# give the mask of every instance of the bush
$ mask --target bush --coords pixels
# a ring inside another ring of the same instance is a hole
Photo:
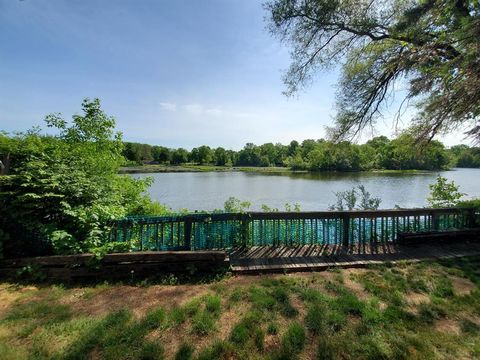
[[[431,206],[436,208],[443,207],[447,207],[456,206],[461,198],[464,194],[459,192],[459,186],[453,182],[448,182],[446,178],[439,175],[438,176],[435,184],[429,185],[430,191],[430,195],[427,200]]]
[[[73,115],[71,125],[57,114],[47,116],[45,120],[48,127],[53,127],[58,135],[52,136],[42,136],[39,129],[9,137],[0,135],[0,153],[9,153],[12,159],[9,174],[0,176],[0,204],[0,228],[11,235],[9,242],[20,242],[20,233],[16,228],[21,225],[28,233],[37,233],[48,239],[56,253],[65,254],[94,251],[110,241],[110,225],[114,220],[130,214],[148,214],[167,211],[164,207],[151,201],[144,193],[151,183],[151,179],[141,180],[117,174],[124,161],[121,134],[115,132],[115,120],[103,112],[98,99],[91,100],[85,99],[82,104],[83,115]],[[10,244],[9,249],[15,249],[15,244]]]

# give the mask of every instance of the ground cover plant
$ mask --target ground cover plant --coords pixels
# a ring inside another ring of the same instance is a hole
[[[393,266],[388,264],[365,269],[336,270],[314,273],[253,276],[229,276],[198,282],[145,281],[133,284],[107,283],[85,285],[33,284],[6,282],[0,284],[0,353],[3,359],[246,359],[430,359],[474,358],[480,356],[480,256],[438,262],[404,263]]]

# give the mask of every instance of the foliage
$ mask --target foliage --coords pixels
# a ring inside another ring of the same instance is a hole
[[[330,210],[336,210],[340,211],[347,210],[377,210],[381,202],[381,199],[377,197],[372,198],[370,193],[367,191],[363,185],[358,185],[360,186],[355,187],[350,190],[335,193],[337,200],[336,204],[328,206]]]
[[[437,134],[444,133],[462,126],[468,128],[468,134],[479,139],[480,94],[478,90],[480,82],[480,64],[478,60],[480,41],[480,8],[477,0],[404,1],[400,0],[379,1],[279,0],[269,0],[265,6],[269,14],[271,32],[292,47],[292,63],[284,78],[288,94],[292,94],[311,81],[316,71],[342,63],[343,69],[337,97],[338,109],[335,129],[331,132],[334,138],[354,137],[381,118],[383,110],[390,103],[389,99],[398,86],[406,87],[405,100],[415,105],[418,111],[414,119],[416,137],[427,141]]]
[[[226,200],[224,204],[224,208],[225,212],[238,213],[245,212],[250,208],[251,204],[250,202],[246,201],[242,201],[234,197],[230,197],[230,198]]]
[[[446,168],[450,165],[457,166],[467,164],[466,160],[457,160],[464,157],[445,149],[442,143],[435,141],[426,144],[419,150],[415,141],[414,134],[406,132],[391,140],[384,136],[376,137],[364,144],[358,145],[345,141],[338,143],[321,139],[317,140],[307,139],[300,143],[293,141],[288,145],[267,143],[262,145],[246,144],[244,148],[238,152],[221,148],[212,149],[207,146],[202,146],[193,149],[189,152],[184,149],[172,149],[144,144],[126,143],[124,154],[130,164],[145,163],[156,162],[160,164],[172,164],[176,165],[190,163],[205,165],[209,164],[220,166],[252,166],[273,167],[286,166],[293,170],[326,171],[354,171],[383,169],[392,170],[403,170],[418,169],[433,170]],[[159,150],[163,154],[161,159],[155,155]],[[466,148],[473,153],[475,148]],[[473,166],[475,162],[469,164]]]
[[[439,175],[438,176],[435,184],[428,185],[431,191],[429,196],[427,199],[429,203],[432,207],[447,207],[456,206],[464,194],[458,191],[460,187],[453,182],[448,182],[446,178]]]
[[[0,154],[9,156],[9,173],[0,177],[0,209],[1,227],[7,232],[12,231],[17,226],[41,233],[50,240],[55,251],[62,254],[90,251],[103,246],[109,239],[109,225],[113,220],[129,214],[148,213],[164,213],[168,210],[158,204],[152,202],[143,194],[152,180],[139,180],[117,174],[119,168],[124,161],[121,134],[114,131],[115,121],[103,112],[98,99],[91,100],[85,99],[82,104],[82,115],[74,115],[70,124],[58,114],[48,115],[45,120],[48,127],[54,128],[58,135],[52,136],[43,135],[36,129],[9,137],[2,134],[0,144]],[[5,249],[14,245],[7,243]]]
[[[480,168],[480,147],[470,147],[466,145],[457,145],[451,147],[448,151],[451,158],[451,162],[452,166],[456,167],[465,168]]]

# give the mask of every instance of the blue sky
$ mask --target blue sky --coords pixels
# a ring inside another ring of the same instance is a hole
[[[293,139],[319,138],[325,135],[324,125],[332,125],[335,85],[339,72],[335,69],[318,75],[313,85],[293,99],[283,96],[282,74],[289,64],[289,50],[267,32],[261,1],[249,0],[156,0],[81,0],[0,0],[0,131],[24,130],[41,123],[46,114],[60,111],[67,119],[79,110],[83,97],[99,97],[106,112],[116,118],[118,128],[127,140],[168,146],[189,148],[203,144],[239,149],[247,142],[288,142]],[[379,123],[377,134],[393,135],[393,125],[387,121]],[[444,139],[449,145],[461,142],[461,136],[454,134]]]

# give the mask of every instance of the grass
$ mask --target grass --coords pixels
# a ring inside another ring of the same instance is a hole
[[[241,277],[227,277],[209,282],[172,285],[139,284],[135,285],[109,284],[83,286],[35,285],[0,283],[0,359],[176,359],[180,360],[237,359],[430,359],[475,358],[480,356],[480,256],[438,262],[404,263],[397,266],[376,266],[369,269],[346,270],[318,273]]]

